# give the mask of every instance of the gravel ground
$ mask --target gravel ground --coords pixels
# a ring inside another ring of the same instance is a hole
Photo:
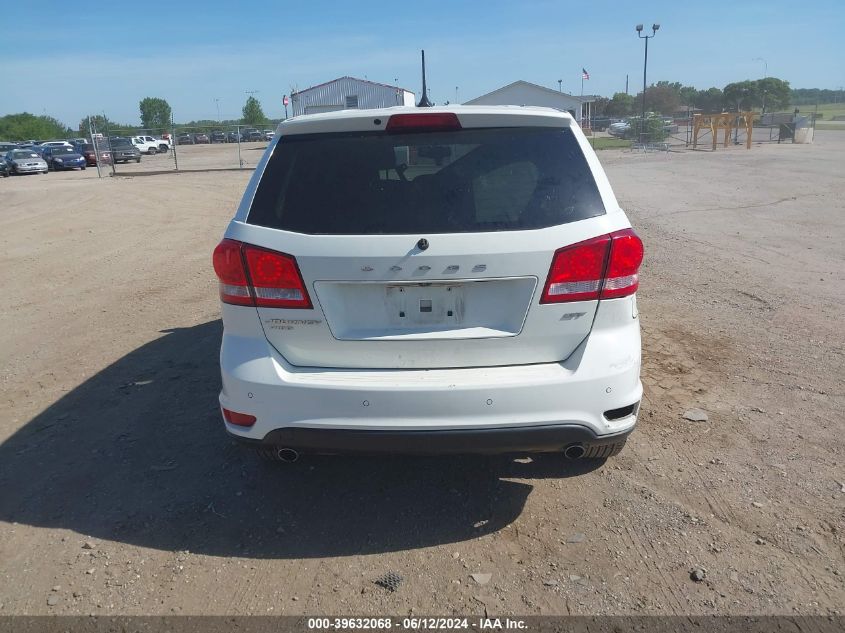
[[[217,348],[221,331],[210,255],[251,172],[239,171],[96,180],[96,171],[11,178],[0,182],[0,280],[7,296],[0,310],[3,413],[0,428],[0,614],[452,614],[833,614],[845,604],[843,427],[845,232],[845,133],[817,131],[815,144],[664,153],[600,152],[618,196],[647,245],[639,303],[643,326],[645,402],[639,427],[620,456],[601,464],[568,463],[553,455],[530,458],[310,458],[282,467],[259,463],[225,437],[217,411]],[[213,165],[218,147],[190,148],[198,164]],[[391,571],[395,592],[375,583]]]

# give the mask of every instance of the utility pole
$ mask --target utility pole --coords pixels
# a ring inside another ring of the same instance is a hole
[[[627,96],[629,93],[629,76],[630,75],[626,74],[625,93]]]
[[[220,107],[219,102],[220,102],[220,98],[214,98],[215,104],[216,102],[217,112],[217,119],[219,125],[221,121],[220,111]]]
[[[559,92],[562,92],[562,79],[558,79],[559,88]]]
[[[640,144],[643,145],[645,138],[645,105],[647,82],[648,40],[652,38],[656,35],[656,31],[660,28],[660,24],[654,23],[652,27],[654,33],[650,36],[642,35],[643,25],[639,24],[635,27],[638,34],[638,37],[645,40],[644,68],[643,75],[643,84],[642,105],[640,125]]]

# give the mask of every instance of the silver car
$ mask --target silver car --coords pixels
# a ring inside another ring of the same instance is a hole
[[[36,152],[30,149],[18,149],[7,152],[4,159],[7,164],[10,174],[17,175],[28,173],[42,173],[46,174],[48,171],[48,166],[45,160]]]

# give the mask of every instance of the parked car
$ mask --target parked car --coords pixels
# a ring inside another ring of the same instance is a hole
[[[612,124],[614,120],[609,117],[594,117],[591,121],[591,128],[595,131],[605,131]]]
[[[211,142],[209,136],[204,133],[195,133],[194,136],[194,144],[208,144]]]
[[[265,140],[263,133],[258,130],[254,128],[245,128],[241,130],[242,138],[243,140],[248,142],[261,141]]]
[[[116,138],[110,140],[109,144],[111,149],[111,155],[114,163],[127,163],[130,161],[141,162],[141,153],[137,146],[132,143],[130,139],[126,138]]]
[[[194,138],[192,134],[184,133],[179,133],[176,140],[177,145],[194,145]]]
[[[230,131],[226,133],[226,143],[233,143],[242,142],[243,138],[241,134],[235,131]]]
[[[619,452],[636,424],[642,392],[640,373],[641,344],[636,295],[643,248],[584,135],[568,113],[539,108],[453,106],[433,109],[400,108],[297,117],[282,123],[273,153],[254,177],[213,256],[222,305],[221,392],[219,398],[225,430],[271,458],[292,461],[301,452],[431,453],[558,452],[569,458],[605,458]]]
[[[85,170],[87,162],[84,156],[77,151],[74,147],[60,146],[50,146],[45,148],[42,153],[42,157],[47,164],[48,168],[55,171],[77,169]]]
[[[4,179],[10,175],[10,169],[8,163],[4,160],[0,160],[0,174]]]
[[[45,141],[38,144],[42,147],[62,146],[67,147],[73,147],[73,144],[68,141],[58,140],[53,141]]]
[[[97,166],[97,153],[94,144],[90,143],[86,143],[77,145],[74,147],[81,155],[85,157],[88,166]],[[101,164],[111,164],[112,160],[111,156],[111,152],[101,147],[99,154],[99,160]]]
[[[221,131],[213,131],[210,136],[211,143],[222,143],[226,142],[226,135]]]
[[[152,136],[146,135],[139,135],[138,139],[139,138],[149,144],[154,145],[157,149],[157,153],[164,153],[168,152],[171,148],[169,137],[167,138],[161,137],[163,138],[157,138]]]
[[[267,129],[263,131],[263,134],[264,140],[270,141],[273,139],[274,135],[274,130]]]
[[[5,154],[9,151],[20,148],[17,143],[7,142],[0,142],[0,154]]]
[[[159,143],[150,137],[135,136],[130,139],[133,145],[137,147],[141,153],[151,155],[159,153]],[[145,140],[149,138],[152,140]]]
[[[620,138],[624,137],[626,133],[630,128],[630,123],[627,121],[620,121],[615,123],[611,123],[607,129],[608,134],[612,136]]]
[[[8,167],[9,171],[12,175],[17,175],[29,173],[41,173],[46,174],[48,171],[48,166],[40,154],[30,149],[17,149],[7,152],[4,159]]]

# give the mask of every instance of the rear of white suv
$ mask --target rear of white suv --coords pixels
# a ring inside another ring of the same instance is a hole
[[[640,337],[635,294],[643,251],[592,150],[569,114],[542,108],[461,106],[452,108],[353,110],[293,118],[281,124],[248,186],[240,207],[212,258],[220,284],[224,329],[221,353],[222,387],[220,402],[227,432],[271,455],[289,459],[301,452],[446,453],[558,451],[570,457],[607,457],[619,451],[636,423],[640,399]]]

